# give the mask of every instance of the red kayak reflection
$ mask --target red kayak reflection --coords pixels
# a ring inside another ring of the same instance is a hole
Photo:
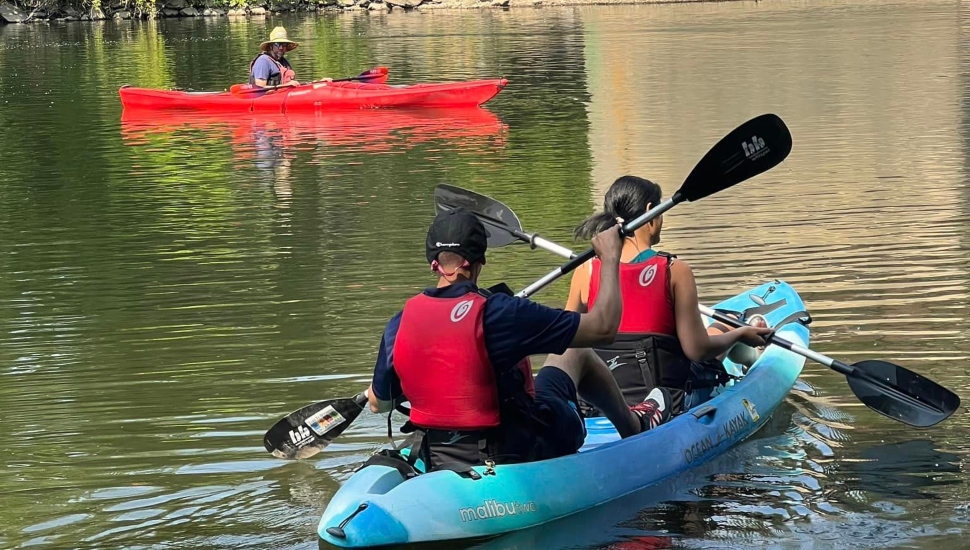
[[[158,137],[173,136],[185,131],[201,131],[207,141],[229,133],[234,150],[240,158],[259,158],[269,148],[283,151],[313,149],[321,145],[372,153],[395,151],[421,143],[437,141],[454,141],[462,149],[504,146],[508,127],[495,115],[481,107],[451,109],[389,110],[369,110],[323,113],[306,113],[242,115],[182,113],[124,110],[121,121],[122,137],[127,146],[153,145]]]
[[[663,550],[672,548],[673,544],[673,539],[668,536],[635,536],[623,541],[610,544],[597,548],[597,550]]]

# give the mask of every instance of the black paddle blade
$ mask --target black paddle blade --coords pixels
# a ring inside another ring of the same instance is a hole
[[[682,200],[693,201],[709,196],[771,169],[787,157],[792,147],[792,137],[787,127],[779,116],[772,114],[765,114],[747,121],[722,138],[696,165],[674,197],[675,202]]]
[[[927,427],[932,426],[946,419],[956,411],[960,405],[960,399],[956,394],[933,381],[914,372],[889,362],[874,360],[866,360],[853,365],[854,371],[846,377],[851,389],[866,406],[890,418],[915,427]]]
[[[332,440],[343,432],[362,412],[366,397],[361,394],[353,398],[322,401],[297,410],[279,421],[267,431],[264,437],[264,445],[267,451],[279,458],[298,459],[310,457],[324,449]]]
[[[476,215],[483,223],[488,231],[488,247],[502,247],[521,240],[514,232],[522,232],[521,224],[515,213],[505,205],[489,197],[471,191],[447,184],[441,184],[435,187],[434,194],[436,212],[459,208],[463,208]]]

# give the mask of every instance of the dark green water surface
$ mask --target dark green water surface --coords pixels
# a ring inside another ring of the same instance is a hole
[[[571,246],[570,229],[597,206],[612,179],[628,172],[648,177],[672,192],[717,138],[751,116],[772,111],[786,119],[796,143],[788,161],[770,173],[709,199],[680,207],[666,216],[663,247],[692,263],[703,302],[711,303],[772,278],[786,279],[801,292],[814,318],[813,347],[848,362],[874,357],[899,362],[970,397],[968,324],[970,165],[970,12],[960,2],[775,2],[332,15],[241,20],[208,19],[0,26],[0,441],[0,548],[316,548],[315,524],[331,495],[365,457],[384,443],[382,419],[366,414],[326,452],[301,462],[280,462],[263,452],[260,436],[280,416],[311,401],[355,394],[368,382],[382,326],[407,298],[432,281],[423,257],[424,232],[433,212],[431,189],[445,181],[489,194],[513,206],[527,228]],[[841,376],[810,363],[787,400],[762,432],[713,463],[662,486],[561,524],[490,542],[488,548],[965,548],[970,522],[966,467],[970,421],[964,409],[936,428],[919,432],[878,416],[857,403]],[[121,85],[218,91],[244,79],[257,45],[280,23],[303,45],[290,56],[300,79],[349,76],[375,65],[390,66],[392,83],[507,76],[511,84],[483,111],[355,113],[281,117],[123,115],[117,92]],[[521,288],[559,263],[556,257],[523,246],[493,251],[484,280]],[[539,295],[541,302],[561,306],[568,286],[563,281]]]

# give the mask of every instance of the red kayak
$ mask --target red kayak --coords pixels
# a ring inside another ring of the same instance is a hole
[[[393,86],[384,84],[353,82],[319,82],[293,87],[268,90],[225,92],[191,92],[147,89],[124,86],[118,91],[125,109],[230,112],[281,113],[295,111],[316,111],[410,107],[433,107],[442,108],[478,106],[490,100],[507,85],[506,78],[474,81]]]

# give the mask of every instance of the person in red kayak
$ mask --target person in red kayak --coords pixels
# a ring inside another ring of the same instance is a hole
[[[596,349],[620,385],[627,403],[637,403],[656,387],[667,388],[674,400],[668,405],[673,415],[682,412],[710,396],[712,388],[728,380],[720,359],[730,349],[732,358],[751,355],[752,346],[765,346],[764,336],[771,332],[766,326],[731,329],[717,322],[706,329],[699,315],[697,289],[693,273],[688,264],[654,248],[660,241],[663,218],[662,214],[624,239],[619,276],[623,301],[623,313],[616,342]],[[587,237],[615,224],[632,220],[661,202],[661,188],[651,181],[633,176],[624,176],[616,179],[604,197],[604,210],[585,220],[575,231],[577,238]],[[601,273],[603,262],[598,258],[574,270],[566,310],[582,312],[590,310],[602,300]]]
[[[623,438],[662,424],[669,416],[663,405],[665,399],[659,390],[631,408],[625,404],[617,384],[604,363],[589,347],[608,345],[614,339],[621,315],[618,275],[620,248],[618,227],[607,228],[591,240],[600,259],[598,307],[586,315],[547,307],[505,292],[483,290],[476,285],[486,261],[487,231],[476,215],[462,209],[439,212],[427,232],[426,257],[438,279],[437,285],[406,301],[403,311],[393,317],[384,330],[368,398],[372,412],[388,412],[394,403],[406,399],[411,405],[410,421],[418,430],[411,447],[432,469],[449,464],[478,464],[542,460],[574,453],[582,446],[586,433],[576,390],[605,412]],[[551,354],[534,379],[528,357],[535,354]]]
[[[284,56],[288,52],[296,49],[300,44],[288,39],[286,28],[281,26],[273,28],[269,40],[260,44],[261,53],[251,62],[249,84],[262,87],[297,86],[301,84],[295,80],[295,73],[288,61]]]

